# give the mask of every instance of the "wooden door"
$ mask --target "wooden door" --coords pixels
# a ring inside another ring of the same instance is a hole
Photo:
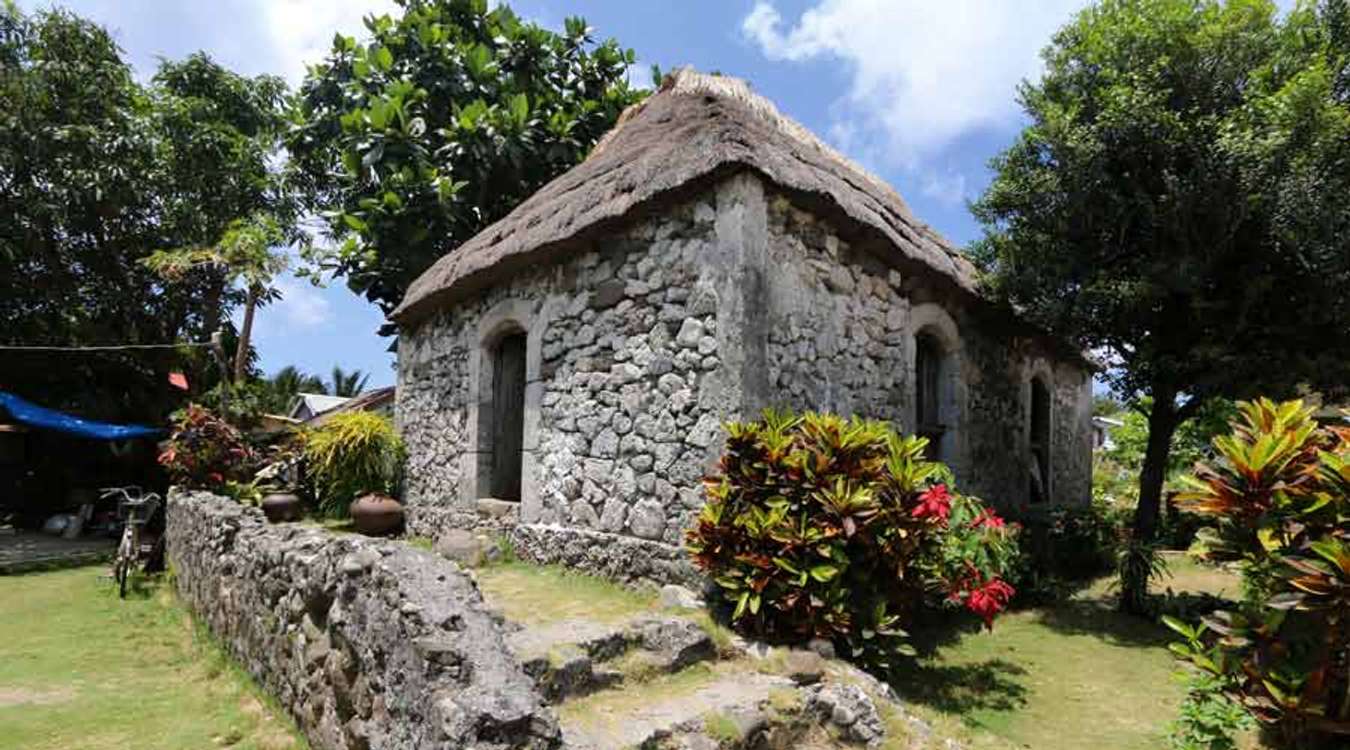
[[[508,335],[502,339],[497,348],[493,371],[492,424],[492,496],[501,499],[519,501],[521,496],[521,482],[525,381],[526,337],[524,333]]]

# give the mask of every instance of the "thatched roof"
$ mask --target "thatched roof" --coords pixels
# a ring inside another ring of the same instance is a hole
[[[913,216],[905,202],[891,187],[842,156],[796,122],[781,114],[770,101],[753,93],[740,79],[700,74],[686,69],[669,76],[657,92],[628,110],[585,161],[549,183],[505,217],[442,258],[414,282],[391,318],[403,324],[420,319],[441,305],[469,294],[527,265],[554,258],[590,232],[701,182],[741,169],[750,168],[774,184],[825,205],[893,248],[897,263],[921,264],[969,294],[976,293],[975,268],[947,241]]]

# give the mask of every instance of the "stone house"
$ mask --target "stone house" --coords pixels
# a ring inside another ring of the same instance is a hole
[[[884,418],[931,437],[935,455],[953,467],[960,488],[1003,506],[1035,502],[1083,503],[1089,499],[1091,467],[1091,366],[1081,353],[1037,331],[979,295],[973,266],[951,244],[914,217],[895,190],[844,158],[736,79],[681,71],[628,113],[584,161],[423,273],[391,316],[399,327],[397,415],[409,452],[405,499],[412,533],[434,536],[446,528],[512,528],[543,557],[565,554],[588,565],[624,574],[634,559],[677,559],[682,535],[702,504],[700,480],[719,456],[724,420],[753,417],[770,404]]]

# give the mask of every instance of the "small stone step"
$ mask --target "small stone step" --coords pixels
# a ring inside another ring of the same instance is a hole
[[[524,627],[507,635],[507,641],[529,675],[533,677],[547,699],[554,702],[614,685],[623,680],[624,672],[602,666],[624,655],[632,653],[631,665],[640,665],[644,674],[673,672],[715,657],[716,651],[709,635],[697,624],[687,619],[675,617],[644,616],[618,623],[603,623],[586,620],[572,620],[541,626]]]
[[[721,665],[709,668],[705,666],[652,680],[635,689],[612,689],[565,702],[558,709],[564,736],[564,746],[573,750],[611,750],[652,747],[671,737],[702,734],[710,720],[729,722],[741,731],[752,732],[765,721],[761,707],[767,703],[775,690],[794,690],[794,684],[788,679]]]

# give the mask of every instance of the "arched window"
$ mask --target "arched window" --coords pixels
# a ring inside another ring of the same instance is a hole
[[[521,500],[521,481],[526,375],[526,333],[517,331],[501,336],[491,348],[491,394],[487,410],[480,409],[480,420],[485,434],[490,435],[491,455],[488,488],[490,496],[499,499],[517,501]]]
[[[945,360],[946,356],[938,339],[930,333],[922,332],[915,336],[915,432],[929,440],[929,457],[935,460],[942,460],[942,444],[947,428],[944,418]]]
[[[1030,431],[1029,429],[1031,460],[1029,486],[1029,500],[1033,503],[1041,503],[1049,499],[1051,492],[1051,395],[1047,384],[1040,376],[1032,378],[1030,390]]]

